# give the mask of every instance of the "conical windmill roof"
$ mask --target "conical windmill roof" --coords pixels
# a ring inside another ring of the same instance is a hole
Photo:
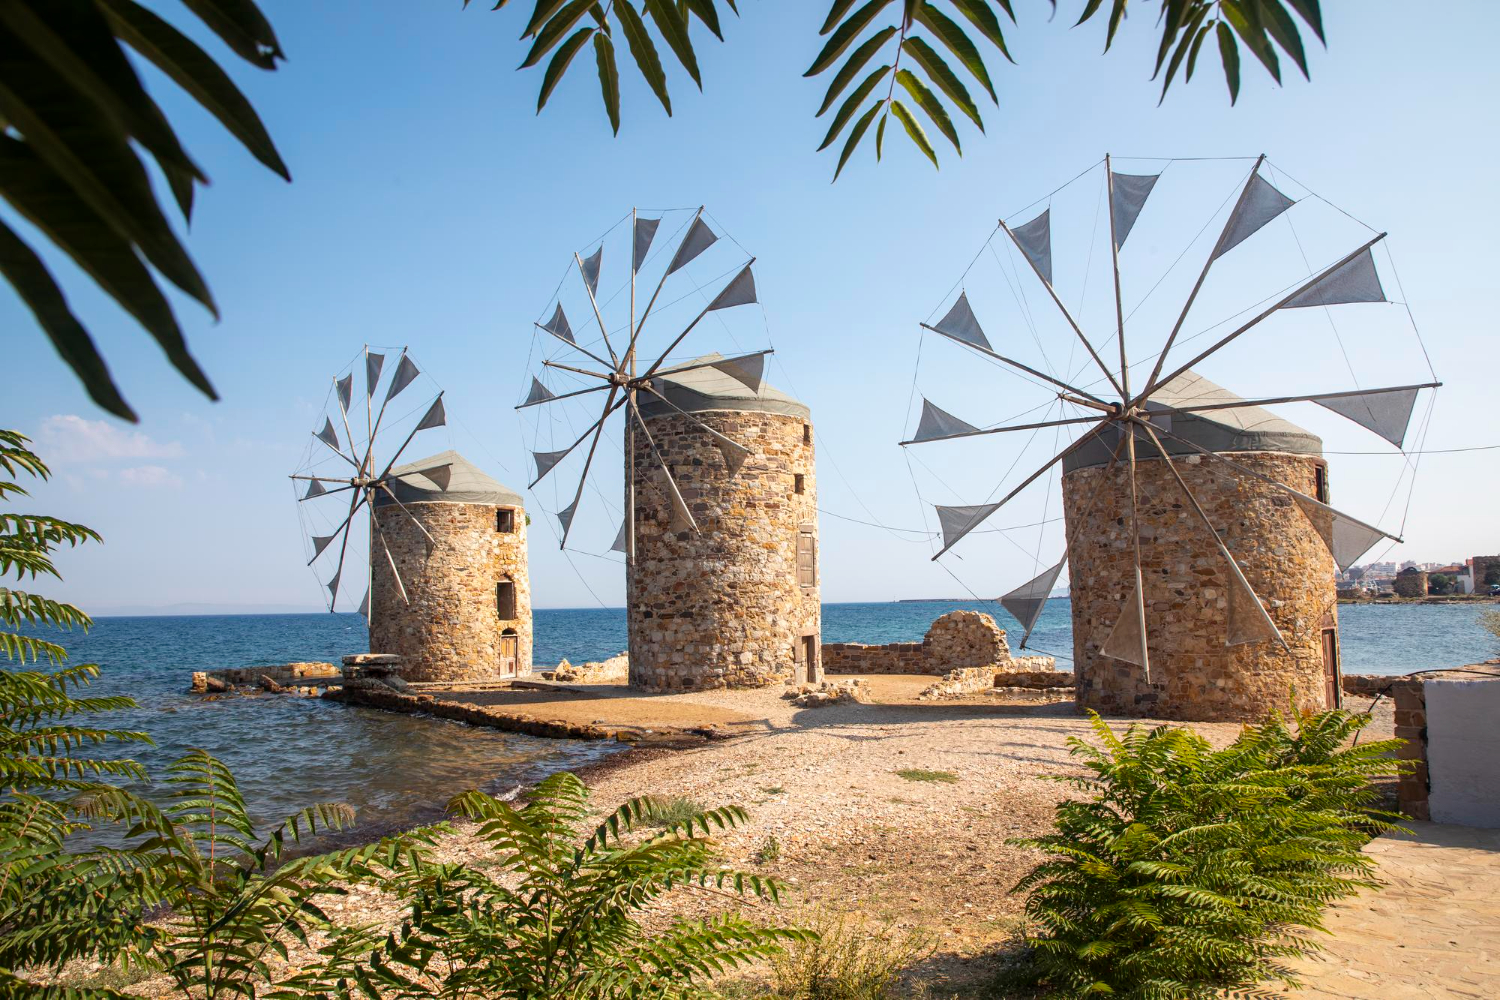
[[[703,367],[658,377],[652,380],[657,389],[680,409],[690,412],[721,410],[776,413],[808,419],[811,412],[806,405],[762,380],[757,392],[741,381],[713,367]],[[639,397],[639,406],[643,415],[654,416],[673,413],[672,409],[658,398],[643,392]],[[707,364],[725,359],[719,353],[713,352],[680,364]]]
[[[390,474],[390,490],[404,504],[423,502],[469,503],[516,507],[524,507],[522,498],[515,492],[484,473],[457,452],[452,449],[393,468]],[[392,496],[377,489],[375,504],[381,506],[393,504]],[[446,482],[440,469],[445,466],[447,471]]]
[[[1248,404],[1188,414],[1161,413],[1151,418],[1156,425],[1207,450],[1217,453],[1269,452],[1315,456],[1322,455],[1322,440],[1317,435],[1260,407]],[[1245,402],[1241,397],[1191,371],[1186,371],[1151,395],[1151,402],[1171,406],[1217,405]],[[1064,472],[1108,464],[1118,439],[1114,424],[1109,431],[1101,433],[1065,458],[1063,464]],[[1159,435],[1168,454],[1173,456],[1197,454],[1188,444]],[[1154,445],[1147,441],[1143,450],[1138,443],[1137,458],[1159,458]]]

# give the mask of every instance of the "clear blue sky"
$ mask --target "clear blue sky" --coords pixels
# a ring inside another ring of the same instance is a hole
[[[143,421],[132,428],[93,409],[8,288],[0,288],[7,363],[2,423],[34,435],[59,474],[33,503],[98,527],[108,544],[64,556],[65,583],[50,589],[87,607],[195,602],[318,606],[322,588],[303,564],[304,542],[285,476],[301,461],[332,376],[366,343],[407,346],[447,394],[452,431],[430,433],[418,455],[454,446],[505,483],[524,488],[533,430],[511,410],[525,390],[532,321],[548,305],[565,262],[633,206],[706,206],[754,254],[764,313],[751,319],[778,349],[770,378],[812,405],[819,438],[823,597],[836,601],[1004,592],[1059,548],[1056,528],[978,539],[947,561],[958,582],[928,561],[930,541],[844,521],[833,515],[928,530],[912,482],[935,502],[980,502],[1019,452],[1019,442],[925,451],[910,467],[895,443],[905,435],[920,321],[941,305],[996,223],[1109,153],[1159,157],[1269,156],[1279,168],[1390,236],[1405,293],[1443,381],[1426,442],[1430,448],[1494,444],[1496,232],[1500,227],[1495,190],[1498,5],[1471,0],[1426,17],[1395,1],[1325,4],[1330,48],[1314,48],[1311,84],[1293,74],[1280,90],[1250,62],[1238,107],[1230,108],[1215,59],[1159,106],[1150,74],[1156,8],[1144,4],[1106,57],[1099,24],[1070,31],[1071,1],[1051,24],[1043,0],[1026,0],[1011,41],[1020,66],[994,64],[1001,106],[987,109],[988,135],[965,129],[965,155],[936,171],[901,137],[891,136],[881,165],[866,149],[832,186],[833,158],[814,153],[826,123],[812,117],[826,84],[800,77],[818,47],[824,3],[746,0],[723,45],[701,39],[704,94],[674,73],[674,117],[667,119],[633,71],[625,72],[623,130],[612,138],[584,58],[540,117],[533,114],[539,74],[515,72],[523,12],[393,0],[263,1],[290,59],[276,74],[255,72],[215,46],[260,111],[295,176],[291,186],[270,175],[161,79],[150,82],[214,184],[202,193],[188,243],[224,310],[221,323],[179,301],[191,345],[224,399],[211,405],[178,377],[142,332],[61,260],[56,268]],[[1446,559],[1498,550],[1496,452],[1428,456],[1422,463],[1398,558]],[[1327,321],[1278,329],[1203,373],[1244,394],[1351,387]],[[1039,402],[1035,391],[928,339],[918,387],[975,423],[992,423]],[[538,606],[620,605],[623,570],[597,557],[561,558],[542,519],[556,504],[549,490],[532,502],[531,581]],[[1337,323],[1362,384],[1426,377],[1409,330],[1369,306]],[[1400,456],[1333,457],[1333,500],[1360,518],[1398,526],[1407,500]],[[1131,237],[1124,274],[1148,287],[1202,223],[1183,202]],[[1059,223],[1059,288],[1107,317],[1108,272],[1061,264],[1065,250],[1085,255],[1092,221],[1087,200]],[[1283,412],[1325,435],[1330,449],[1383,451],[1381,441],[1304,407]],[[1182,198],[1198,183],[1210,210],[1236,183],[1234,174],[1174,164],[1165,174]],[[1332,254],[1361,230],[1311,215],[1300,238]],[[1003,526],[1056,517],[1054,490],[1029,493]],[[1209,295],[1203,327],[1261,297],[1225,287]],[[996,304],[983,319],[994,341],[1030,342],[1029,332]],[[971,295],[1004,298],[999,259],[969,276]],[[586,547],[608,549],[610,512],[598,510]],[[1269,250],[1245,257],[1247,271],[1288,266]],[[1145,310],[1128,343],[1162,339]],[[1195,277],[1191,256],[1157,294]],[[1064,330],[1041,326],[1042,345],[1067,347]]]

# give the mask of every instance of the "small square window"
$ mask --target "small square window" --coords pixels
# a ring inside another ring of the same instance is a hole
[[[805,478],[804,474],[794,474],[794,493],[800,495],[805,493]]]
[[[515,514],[513,510],[507,509],[501,509],[497,511],[496,522],[496,531],[500,533],[513,533],[515,529]]]

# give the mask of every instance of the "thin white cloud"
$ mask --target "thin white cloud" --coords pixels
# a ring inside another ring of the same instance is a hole
[[[178,487],[183,486],[183,481],[178,475],[159,465],[144,465],[121,469],[116,476],[124,485],[147,488]]]
[[[74,414],[48,416],[42,422],[38,438],[43,459],[51,463],[82,463],[125,459],[178,458],[185,453],[178,441],[160,442],[141,431],[123,428],[103,420],[89,420]]]

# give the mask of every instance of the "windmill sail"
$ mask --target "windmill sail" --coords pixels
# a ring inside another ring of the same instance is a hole
[[[312,540],[314,547],[313,559],[316,560],[328,546],[334,540],[339,536],[337,530],[334,534],[323,536],[313,536]]]
[[[304,500],[310,499],[324,494],[328,492],[320,480],[314,479],[310,482],[305,494],[302,498]]]
[[[660,219],[650,219],[636,218],[634,223],[633,236],[633,270],[638,272],[647,257],[651,245],[660,223]]]
[[[967,299],[966,292],[961,292],[960,296],[946,315],[933,328],[938,332],[951,338],[978,346],[989,351],[990,345],[973,312]]]
[[[1114,625],[1100,650],[1102,655],[1134,664],[1149,669],[1149,658],[1146,636],[1142,626],[1144,618],[1144,604],[1138,575],[1130,596],[1122,607]]]
[[[565,449],[560,451],[542,452],[532,452],[537,471],[535,479],[540,480],[568,454],[572,449]]]
[[[696,218],[678,247],[665,274],[670,275],[693,260],[716,242],[719,238],[700,218]]]
[[[531,378],[531,388],[525,402],[528,405],[546,401],[555,398],[555,394],[551,391],[534,376]]]
[[[1296,308],[1356,303],[1383,302],[1387,300],[1376,269],[1372,252],[1367,249],[1330,272],[1283,304],[1281,308]]]
[[[1276,642],[1286,645],[1281,634],[1248,583],[1236,569],[1232,568],[1227,583],[1226,645],[1230,646],[1266,642]]]
[[[1312,524],[1332,555],[1339,570],[1344,571],[1353,565],[1381,539],[1389,537],[1386,533],[1356,520],[1322,504],[1314,502],[1309,498],[1294,494],[1293,498]]]
[[[564,541],[569,530],[576,511],[577,502],[576,500],[565,508],[557,512],[557,516],[563,531]]]
[[[1113,196],[1112,221],[1117,247],[1123,246],[1160,175],[1136,175],[1111,173]]]
[[[1023,625],[1025,632],[1020,647],[1024,648],[1067,561],[1065,556],[1061,561],[1000,598],[1000,603]]]
[[[364,596],[361,601],[358,612],[368,620],[370,609],[370,591],[367,586]]]
[[[342,453],[340,442],[330,418],[325,416],[325,426],[321,431],[315,432],[315,436],[333,450]]]
[[[376,353],[367,353],[365,359],[367,391],[367,398],[373,396],[377,384],[383,367],[384,355]]]
[[[990,504],[965,506],[952,506],[934,505],[940,524],[945,548],[951,546],[1001,506],[998,502]]]
[[[1251,179],[1231,215],[1210,259],[1215,260],[1233,248],[1290,208],[1295,202],[1286,196],[1257,173]]]
[[[746,265],[720,292],[711,302],[706,311],[713,311],[757,302],[755,283],[750,265]]]
[[[541,324],[542,329],[570,343],[576,343],[571,327],[560,303],[555,308],[553,316],[545,324]]]
[[[922,442],[978,431],[978,428],[934,405],[924,397],[920,421],[913,441]]]
[[[385,398],[387,402],[404,390],[421,373],[409,357],[403,354],[393,377]]]
[[[442,395],[433,402],[424,416],[415,429],[418,431],[446,425],[446,416]]]
[[[602,258],[602,245],[595,253],[582,261],[582,271],[584,280],[588,287],[591,294],[597,294]]]
[[[611,547],[611,551],[625,553],[627,550],[627,534],[628,522],[622,520],[616,537]]]
[[[726,359],[710,363],[712,367],[748,387],[753,392],[759,393],[762,382],[766,356],[760,353],[746,356]]]
[[[1410,423],[1419,390],[1413,388],[1403,390],[1372,393],[1314,400],[1321,405],[1369,429],[1399,448],[1403,446],[1404,438]]]
[[[1053,279],[1050,223],[1050,208],[1045,210],[1031,222],[1011,230],[1013,239],[1045,282],[1050,286]]]
[[[351,401],[353,372],[339,380],[335,383],[340,407],[342,412],[347,413]]]

